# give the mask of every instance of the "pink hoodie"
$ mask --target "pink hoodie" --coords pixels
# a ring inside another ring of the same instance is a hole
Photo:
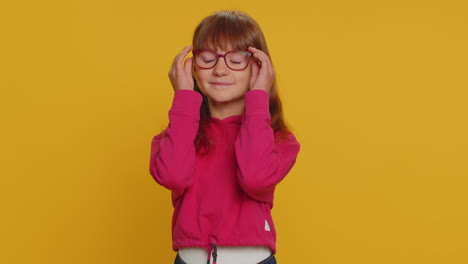
[[[295,163],[300,147],[293,134],[280,141],[275,140],[274,133],[270,126],[271,118],[269,112],[269,94],[262,90],[250,90],[245,95],[245,110],[243,114],[220,119],[211,117],[206,131],[214,142],[214,147],[210,153],[203,155],[196,154],[194,142],[199,125],[202,96],[197,92],[190,90],[177,90],[174,95],[172,107],[169,112],[170,123],[166,129],[166,135],[159,134],[152,139],[150,163],[150,173],[159,184],[172,191],[172,198],[174,209],[172,224],[173,250],[185,247],[202,247],[210,251],[214,245],[231,246],[265,245],[276,253],[276,234],[271,214],[275,187],[287,174]]]

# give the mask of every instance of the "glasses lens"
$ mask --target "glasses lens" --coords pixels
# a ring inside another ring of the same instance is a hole
[[[213,67],[216,63],[217,59],[217,55],[214,52],[206,50],[204,51],[202,51],[196,54],[195,59],[196,64],[200,67],[204,68],[208,68]]]
[[[235,69],[243,69],[247,67],[249,61],[250,55],[250,53],[242,51],[232,51],[234,52],[229,52],[226,56],[226,62],[230,68]]]

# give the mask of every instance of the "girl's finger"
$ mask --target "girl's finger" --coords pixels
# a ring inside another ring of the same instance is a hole
[[[252,64],[252,72],[250,86],[252,88],[256,82],[257,81],[260,68],[260,67],[257,63],[257,61],[254,61]]]
[[[177,62],[180,56],[186,47],[185,47],[174,57],[172,65],[175,65]]]
[[[174,74],[175,70],[177,66],[177,62],[178,62],[181,55],[187,47],[185,47],[174,57],[170,70],[170,72],[169,72],[171,75]]]
[[[182,61],[188,53],[192,48],[192,45],[190,45],[185,47],[178,53],[178,55],[174,58],[173,62],[172,67],[175,68],[181,67],[182,63]]]
[[[265,69],[271,72],[273,67],[269,58],[264,52],[258,49],[251,47],[250,46],[249,51],[252,52],[254,58],[258,60],[260,64],[260,67],[261,69]]]
[[[253,53],[253,58],[259,61],[260,65],[256,65],[258,68],[258,72],[257,77],[254,83],[252,83],[252,87],[255,87],[255,89],[260,89],[264,90],[269,91],[273,82],[274,82],[275,74],[271,61],[268,55],[262,51],[258,49],[253,48],[249,48],[249,51]]]
[[[185,58],[192,48],[192,45],[188,45],[190,46],[187,46],[181,51],[177,57],[178,57],[177,60],[177,65],[182,65],[182,62],[184,58]]]
[[[249,47],[249,50],[253,55],[254,56],[258,58],[261,58],[265,60],[269,60],[269,58],[267,54],[261,50],[251,47]]]
[[[192,78],[192,72],[191,74],[193,59],[191,58],[187,58],[184,63],[184,70],[185,74],[187,77],[188,78]]]

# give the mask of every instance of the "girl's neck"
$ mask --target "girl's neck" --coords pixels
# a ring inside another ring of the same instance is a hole
[[[224,103],[213,102],[209,100],[208,104],[209,104],[210,111],[211,117],[214,117],[219,119],[223,119],[227,117],[243,114],[244,110],[245,102],[242,98],[242,100],[232,101]]]

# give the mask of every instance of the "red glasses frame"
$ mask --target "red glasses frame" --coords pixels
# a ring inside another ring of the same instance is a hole
[[[204,51],[210,51],[215,54],[217,55],[215,64],[213,66],[209,67],[202,67],[199,65],[197,63],[195,58],[194,59],[195,64],[202,69],[211,69],[215,67],[219,61],[220,56],[221,57],[223,58],[225,63],[228,68],[234,71],[241,71],[247,68],[250,62],[251,58],[253,54],[251,52],[240,50],[233,50],[229,51],[224,54],[219,54],[215,51],[210,49],[199,49],[197,50],[193,50],[192,53],[194,57],[196,56],[196,54],[201,52]],[[248,55],[248,59],[247,63],[245,67],[241,69],[234,69],[229,66],[226,60],[226,56],[230,53],[234,53],[236,52],[242,52],[247,54]]]

